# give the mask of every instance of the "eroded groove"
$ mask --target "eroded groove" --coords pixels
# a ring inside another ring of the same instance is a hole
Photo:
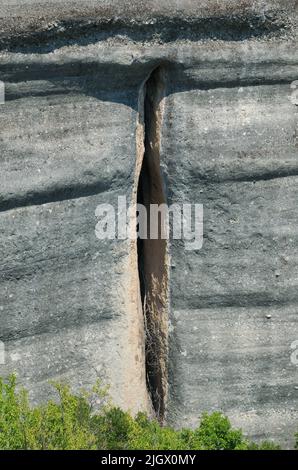
[[[33,190],[24,194],[12,195],[10,198],[0,197],[0,212],[3,212],[19,208],[35,206],[39,206],[45,204],[77,199],[94,196],[108,190],[113,189],[110,183],[105,181],[102,181],[84,185],[85,184],[75,184],[64,187],[46,188],[43,190]]]
[[[138,203],[144,205],[147,210],[147,239],[138,239],[138,262],[141,296],[144,314],[146,343],[145,348],[147,385],[157,417],[162,422],[165,416],[168,384],[168,292],[168,241],[162,238],[161,227],[162,219],[160,221],[157,239],[150,239],[150,204],[166,204],[166,199],[160,165],[160,139],[162,119],[162,107],[164,91],[164,73],[162,68],[157,68],[151,75],[145,86],[144,113],[145,135],[144,142],[145,146],[144,155],[138,186]]]
[[[101,15],[97,18],[90,18],[56,19],[49,24],[45,22],[29,23],[19,26],[11,23],[7,18],[0,34],[0,50],[6,49],[30,53],[33,47],[43,54],[64,46],[67,41],[78,41],[82,45],[92,44],[119,34],[138,41],[153,40],[157,37],[164,42],[174,41],[178,38],[193,41],[208,39],[214,39],[230,41],[239,41],[251,38],[257,38],[277,36],[293,28],[293,21],[289,17],[288,12],[282,9],[273,9],[265,13],[254,11],[247,12],[234,10],[218,11],[214,7],[206,15],[181,17],[176,15],[172,16],[159,15],[155,16],[154,21],[148,21],[148,18],[138,18],[133,13],[134,21],[127,15],[105,16]]]
[[[279,180],[277,179],[297,178],[298,174],[298,170],[295,166],[294,168],[282,168],[271,170],[266,170],[255,172],[251,170],[250,174],[237,174],[232,177],[224,175],[219,175],[207,174],[203,175],[193,172],[192,177],[193,181],[197,182],[199,181],[202,183],[214,183],[223,184],[236,182],[249,183],[253,183],[270,181]]]

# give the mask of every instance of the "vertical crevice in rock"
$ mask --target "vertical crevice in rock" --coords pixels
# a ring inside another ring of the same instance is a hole
[[[150,239],[150,208],[152,204],[166,204],[166,199],[160,163],[160,143],[163,108],[164,86],[164,70],[160,67],[153,71],[145,85],[144,94],[144,155],[139,179],[137,200],[139,204],[143,204],[147,210],[147,239],[138,239],[138,262],[141,297],[143,308],[145,327],[145,347],[147,386],[152,400],[153,407],[158,418],[162,422],[165,416],[168,387],[168,273],[168,240],[163,239],[161,226],[164,222],[160,216],[157,239]]]

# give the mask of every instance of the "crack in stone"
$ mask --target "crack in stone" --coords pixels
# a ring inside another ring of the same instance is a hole
[[[144,155],[139,180],[137,202],[145,206],[147,210],[147,239],[138,239],[138,262],[141,296],[145,326],[145,354],[147,385],[154,410],[159,420],[163,422],[165,415],[168,390],[168,336],[169,266],[168,241],[162,238],[162,224],[164,220],[160,220],[157,239],[150,239],[150,204],[166,204],[166,198],[160,164],[160,140],[163,110],[164,86],[164,71],[161,66],[154,70],[145,84],[144,95]]]

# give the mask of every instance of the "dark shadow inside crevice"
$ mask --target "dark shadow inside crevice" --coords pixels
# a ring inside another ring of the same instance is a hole
[[[164,221],[161,214],[158,222],[157,239],[151,239],[150,232],[153,221],[151,217],[151,205],[165,204],[166,200],[160,163],[161,103],[164,88],[162,76],[163,72],[161,68],[156,68],[145,85],[144,113],[145,129],[145,149],[138,187],[137,202],[145,207],[147,212],[147,225],[146,238],[138,240],[138,264],[141,296],[144,316],[146,344],[145,343],[147,385],[157,417],[162,423],[165,413],[167,389],[167,362],[168,358],[167,341],[167,302],[168,280],[167,253],[167,240],[163,238],[162,225]]]

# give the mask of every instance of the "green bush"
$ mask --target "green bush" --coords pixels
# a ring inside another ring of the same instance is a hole
[[[232,450],[246,448],[246,442],[240,430],[233,430],[227,417],[218,412],[214,412],[213,414],[209,415],[205,413],[198,428],[189,434],[189,445],[191,449],[196,449],[200,448],[208,450]]]
[[[180,432],[173,429],[173,428],[165,426],[161,426],[157,420],[149,419],[145,414],[141,413],[137,415],[134,421],[134,425],[129,437],[129,448],[133,450],[180,450],[187,449],[186,442],[182,437]]]
[[[245,439],[241,430],[233,429],[228,419],[220,413],[204,414],[199,425],[195,430],[187,429],[177,430],[167,426],[161,426],[157,420],[149,419],[144,413],[140,413],[134,418],[128,413],[114,406],[109,402],[107,392],[98,382],[90,393],[82,392],[76,395],[72,393],[67,385],[53,384],[57,394],[57,401],[50,401],[46,404],[34,407],[29,404],[28,393],[24,390],[16,391],[16,378],[13,374],[5,381],[0,378],[0,449],[71,450],[72,449],[140,450],[270,450],[279,448],[274,444],[266,441],[260,445],[252,443]]]
[[[30,407],[27,392],[23,390],[16,392],[16,378],[12,374],[6,383],[0,378],[0,449],[96,449],[96,440],[91,428],[90,404],[83,394],[79,396],[71,394],[69,387],[58,384],[55,387],[59,399],[57,403],[50,401],[45,405],[37,407]]]

